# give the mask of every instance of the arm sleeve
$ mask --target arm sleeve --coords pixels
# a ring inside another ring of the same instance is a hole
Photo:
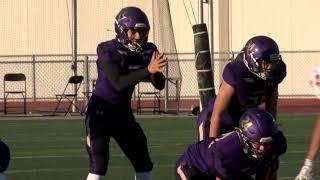
[[[113,62],[109,61],[98,61],[100,67],[102,67],[104,73],[113,86],[117,91],[121,91],[126,88],[130,86],[134,86],[136,84],[149,76],[149,71],[148,73],[147,67],[134,71],[129,72],[128,74],[122,75],[121,74],[121,67],[117,64]]]
[[[266,111],[267,111],[272,114],[272,115],[276,120],[277,118],[277,110],[278,94],[278,85],[274,86],[276,87],[272,87],[272,88],[267,90],[266,97]]]
[[[150,77],[150,81],[156,89],[161,90],[163,90],[165,86],[165,77],[162,73],[158,72],[159,73],[151,74]]]

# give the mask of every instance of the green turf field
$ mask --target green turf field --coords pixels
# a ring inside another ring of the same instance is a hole
[[[87,172],[87,155],[85,151],[84,138],[84,124],[82,119],[43,120],[39,119],[29,119],[17,120],[14,119],[10,120],[0,120],[0,137],[10,146],[12,154],[12,159],[6,174],[9,180],[78,180],[85,179]],[[195,142],[196,137],[195,130],[195,117],[180,117],[138,118],[138,119],[148,138],[150,153],[155,165],[153,173],[153,180],[174,180],[173,169],[175,161],[181,152],[185,149],[188,144]],[[289,148],[286,155],[281,158],[279,174],[279,179],[292,179],[297,174],[303,160],[307,148],[309,132],[314,118],[311,116],[281,115],[279,119],[279,124],[287,136]],[[126,158],[119,149],[116,143],[112,140],[111,145],[111,156],[108,173],[106,179],[119,180],[133,180],[133,170]],[[320,179],[320,171],[316,172],[316,179]],[[317,169],[320,169],[319,157],[316,164]]]

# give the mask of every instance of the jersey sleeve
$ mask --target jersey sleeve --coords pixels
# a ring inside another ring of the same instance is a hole
[[[114,51],[110,51],[113,49],[111,48],[108,50],[101,45],[99,45],[97,49],[98,59],[97,64],[98,68],[102,68],[105,77],[110,81],[112,85],[117,91],[121,91],[130,86],[133,86],[139,82],[146,78],[150,75],[148,69],[147,71],[147,67],[133,71],[130,72],[126,74],[122,74],[121,72],[122,68],[118,62],[120,57],[119,54]]]
[[[150,81],[155,88],[159,90],[160,90],[164,89],[165,85],[165,75],[164,77],[163,73],[158,72],[154,74],[151,74],[150,77]]]
[[[234,85],[235,87],[237,83],[236,72],[234,70],[232,63],[228,63],[225,67],[223,71],[223,75],[222,76],[224,81],[230,85],[234,87]]]
[[[217,176],[223,179],[227,179],[240,172],[241,162],[241,153],[242,151],[240,142],[237,134],[235,131],[224,135],[223,137],[219,138],[216,139],[214,162],[215,172]]]

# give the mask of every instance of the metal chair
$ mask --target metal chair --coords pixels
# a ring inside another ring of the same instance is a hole
[[[62,104],[61,104],[63,100],[66,100],[67,102],[68,103],[66,109],[65,107],[66,105],[63,106],[64,112],[66,116],[68,113],[72,113],[70,111],[72,106],[74,106],[77,111],[82,115],[83,113],[81,109],[78,106],[75,101],[77,97],[78,92],[83,81],[83,76],[71,76],[68,81],[62,93],[61,94],[57,94],[55,95],[58,102],[53,114],[54,116],[58,111],[58,110]],[[75,90],[75,92],[73,91]],[[74,88],[75,86],[75,89]]]
[[[4,75],[4,114],[7,114],[8,112],[8,108],[20,108],[22,107],[17,105],[11,106],[13,105],[8,106],[8,103],[9,95],[16,95],[20,96],[21,94],[23,101],[23,113],[26,114],[26,76],[22,73],[8,73]]]
[[[157,114],[156,113],[160,114],[161,100],[160,102],[161,96],[161,95],[160,91],[154,88],[150,82],[143,82],[145,81],[138,83],[137,88],[137,104],[136,111],[137,109],[137,114],[141,114],[142,113],[142,109],[152,109],[153,114]],[[145,101],[145,103],[142,103],[142,99],[152,100],[150,101],[152,102]]]

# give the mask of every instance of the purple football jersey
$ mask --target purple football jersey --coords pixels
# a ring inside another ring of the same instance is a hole
[[[255,166],[256,164],[248,159],[248,155],[245,154],[242,147],[238,132],[233,130],[232,132],[224,134],[218,138],[210,138],[200,141],[195,144],[189,146],[185,152],[180,158],[177,163],[177,167],[181,165],[183,166],[186,165],[195,168],[201,172],[206,174],[211,177],[212,175],[224,178],[229,178],[241,173],[248,172],[254,172]]]
[[[258,106],[260,104],[265,101],[265,95],[273,91],[276,86],[283,80],[286,75],[286,67],[284,63],[280,60],[279,70],[280,74],[278,75],[279,77],[275,80],[264,80],[255,76],[254,74],[249,71],[241,59],[237,59],[227,64],[223,72],[223,80],[233,87],[235,91],[235,95],[231,101],[230,107],[234,107],[233,106],[238,108],[245,109]]]
[[[234,94],[231,98],[229,103],[225,110],[221,113],[220,120],[219,134],[229,132],[233,130],[233,127],[237,127],[240,117],[244,111],[248,109],[248,108],[257,107],[261,104],[266,101],[266,96],[273,93],[278,84],[282,82],[286,75],[286,66],[283,61],[279,61],[277,65],[277,69],[272,76],[272,79],[264,80],[256,76],[251,72],[248,69],[245,65],[242,59],[242,55],[240,53],[235,60],[227,64],[223,72],[223,80],[227,83],[234,88]],[[214,96],[209,100],[207,105],[204,106],[197,119],[198,135],[198,139],[204,139],[209,137],[209,123],[214,104],[216,97]]]
[[[232,115],[233,120],[237,121],[242,113],[244,111],[249,108],[256,107],[266,101],[266,95],[274,92],[275,89],[280,82],[285,78],[286,74],[286,66],[282,61],[278,62],[277,74],[275,74],[276,78],[269,80],[264,80],[255,76],[254,74],[250,72],[243,62],[241,56],[238,56],[237,59],[227,64],[223,72],[223,80],[233,87],[235,94],[231,99],[229,104],[227,108],[228,113]],[[237,123],[236,121],[232,123]]]
[[[135,53],[131,51],[126,48],[120,43],[114,39],[109,41],[103,42],[98,45],[97,52],[98,57],[97,62],[97,66],[98,76],[93,94],[93,95],[98,96],[102,98],[110,103],[115,104],[130,104],[131,97],[134,89],[135,84],[129,86],[121,91],[122,92],[117,91],[110,80],[106,75],[100,62],[98,61],[104,61],[111,62],[118,65],[120,68],[120,74],[124,75],[128,74],[133,71],[144,68],[148,65],[151,59],[152,53],[157,49],[155,45],[151,43],[147,43],[147,44],[142,53]]]

